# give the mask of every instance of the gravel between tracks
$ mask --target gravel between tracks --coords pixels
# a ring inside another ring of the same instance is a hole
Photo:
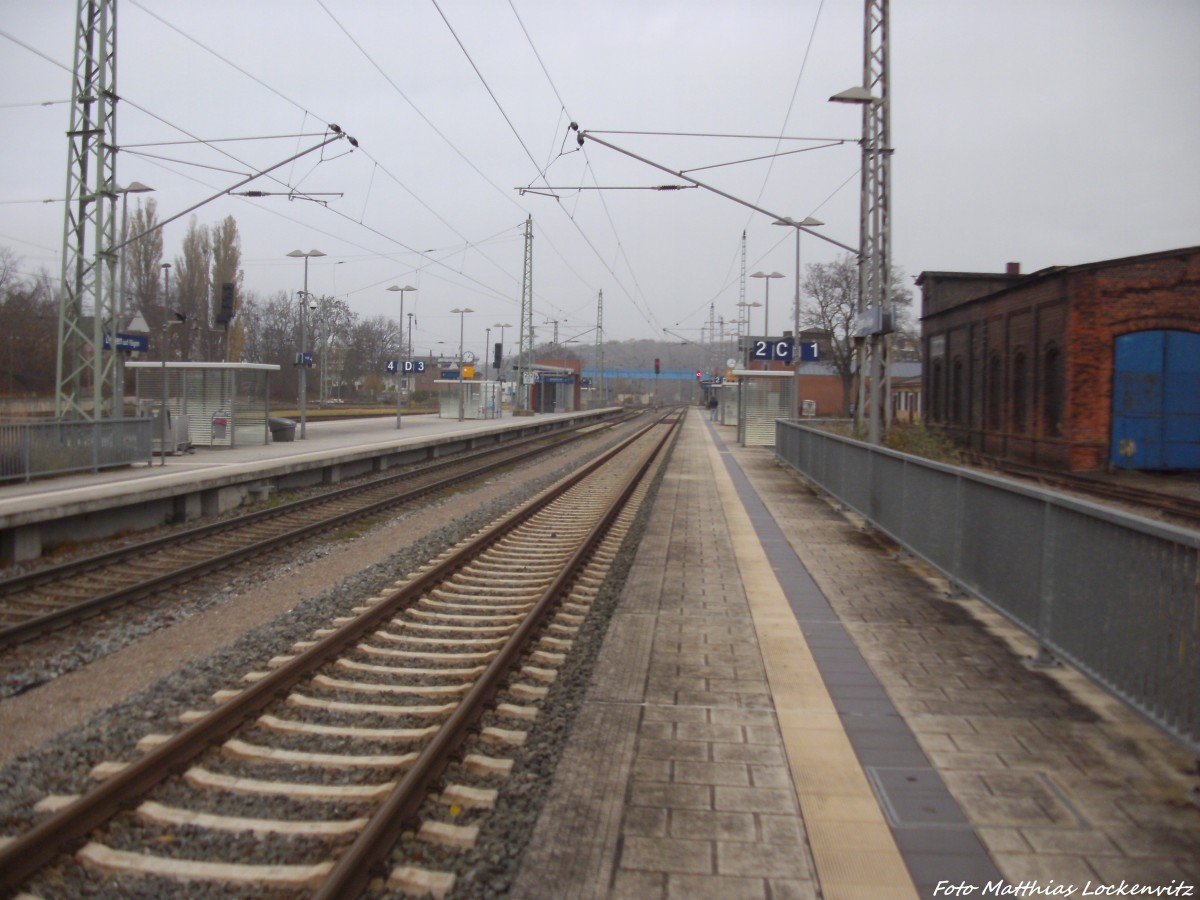
[[[0,773],[0,834],[16,835],[35,822],[32,805],[49,794],[76,793],[91,787],[90,769],[99,761],[132,758],[137,740],[147,733],[176,731],[179,712],[205,706],[214,690],[238,686],[240,678],[335,616],[405,575],[436,552],[472,533],[508,508],[572,470],[598,450],[594,447],[563,449],[532,467],[497,475],[477,490],[457,492],[416,512],[396,517],[353,540],[336,541],[302,552],[297,558],[268,572],[239,577],[239,584],[224,587],[197,605],[204,607],[192,618],[144,636],[145,622],[135,624],[127,647],[91,665],[0,704],[0,750],[8,761]],[[115,896],[102,877],[72,884],[70,896]],[[514,831],[501,826],[501,833],[518,834],[532,829],[528,811]],[[65,896],[62,885],[52,888],[46,896]],[[480,875],[495,870],[492,863],[480,863]],[[511,858],[499,870],[510,871]]]

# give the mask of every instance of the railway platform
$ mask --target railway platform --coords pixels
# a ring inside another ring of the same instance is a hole
[[[103,538],[123,530],[143,529],[225,512],[250,498],[262,498],[284,488],[336,483],[342,479],[454,452],[557,429],[592,419],[599,420],[620,410],[606,410],[541,414],[531,417],[504,416],[498,419],[457,421],[432,415],[405,415],[399,430],[394,417],[307,422],[305,440],[226,448],[198,448],[188,453],[154,457],[151,463],[19,483],[0,484],[0,563],[34,558],[55,541]]]
[[[579,717],[512,893],[520,898],[899,898],[953,896],[1190,896],[1200,884],[1200,831],[1196,763],[1183,749],[1070,668],[1034,668],[1035,644],[978,601],[950,596],[948,586],[807,489],[765,449],[737,447],[731,432],[692,412],[674,452]]]

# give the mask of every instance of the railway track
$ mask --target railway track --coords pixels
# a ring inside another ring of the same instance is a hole
[[[361,520],[548,452],[597,428],[590,425],[555,440],[538,437],[392,473],[263,510],[165,535],[0,581],[0,650],[186,582],[191,582],[308,537]]]
[[[539,702],[552,684],[655,470],[677,431],[678,413],[654,423],[415,573],[388,594],[365,599],[352,617],[338,621],[244,677],[242,685],[213,697],[215,706],[183,716],[189,723],[175,735],[148,735],[140,759],[97,766],[98,787],[80,796],[45,798],[47,818],[0,849],[0,888],[70,893],[101,883],[113,896],[176,896],[189,881],[254,896],[312,891],[316,897],[356,897],[366,889],[442,896],[453,886],[453,872],[425,864],[470,847],[527,731],[536,726]]]
[[[1024,465],[1004,460],[991,460],[990,465],[1003,474],[1033,480],[1046,487],[1081,492],[1100,499],[1141,507],[1149,511],[1167,516],[1191,527],[1200,527],[1200,501],[1187,496],[1146,489],[1099,479],[1088,476]]]

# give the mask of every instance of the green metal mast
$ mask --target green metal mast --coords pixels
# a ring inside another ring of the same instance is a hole
[[[90,419],[110,414],[117,370],[115,349],[103,349],[106,335],[115,339],[116,257],[112,250],[116,243],[115,113],[116,109],[116,0],[80,0],[77,12],[67,175],[62,281],[59,311],[55,417]],[[91,403],[85,399],[90,388]]]

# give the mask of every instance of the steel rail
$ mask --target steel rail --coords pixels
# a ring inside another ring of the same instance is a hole
[[[426,797],[428,785],[442,773],[453,753],[482,714],[512,667],[560,599],[561,595],[586,564],[649,469],[678,430],[678,417],[639,467],[628,475],[617,496],[519,626],[430,742],[421,750],[417,758],[350,847],[342,853],[321,886],[313,895],[316,900],[346,900],[360,895]]]
[[[268,509],[245,513],[232,520],[205,523],[173,534],[148,539],[129,546],[116,548],[86,557],[0,580],[0,596],[5,596],[101,568],[131,556],[163,549],[236,527],[270,520],[305,508],[331,502],[386,485],[516,449],[545,440],[545,434],[490,447],[468,454],[460,454],[417,467],[408,467],[365,483],[347,485],[316,496],[297,499]]]
[[[356,641],[394,615],[397,610],[467,563],[469,559],[533,516],[629,446],[658,423],[651,423],[488,527],[458,551],[317,642],[164,742],[7,844],[0,848],[0,889],[13,889],[80,839],[168,777],[182,771],[190,762]]]
[[[135,583],[0,629],[0,650],[52,630],[89,618],[102,612],[147,596],[170,586],[191,581],[208,572],[217,571],[279,547],[447,488],[518,460],[531,458],[563,445],[563,440],[525,453],[512,453],[529,444],[545,441],[543,436],[518,443],[491,448],[467,459],[453,459],[362,485],[352,486],[225,521],[210,523],[172,535],[102,553],[55,569],[64,572],[75,566],[81,575],[114,565],[130,557],[189,543],[226,532],[232,532],[311,508],[335,503],[374,489],[503,453],[509,456],[451,476],[287,531]],[[0,583],[1,590],[21,579]]]
[[[1045,487],[1066,490],[1076,490],[1098,498],[1138,505],[1156,511],[1184,518],[1193,523],[1200,523],[1200,502],[1187,496],[1175,495],[1140,487],[1103,481],[1084,474],[1053,470],[996,458],[989,458],[989,462],[1000,474],[1037,481]]]

